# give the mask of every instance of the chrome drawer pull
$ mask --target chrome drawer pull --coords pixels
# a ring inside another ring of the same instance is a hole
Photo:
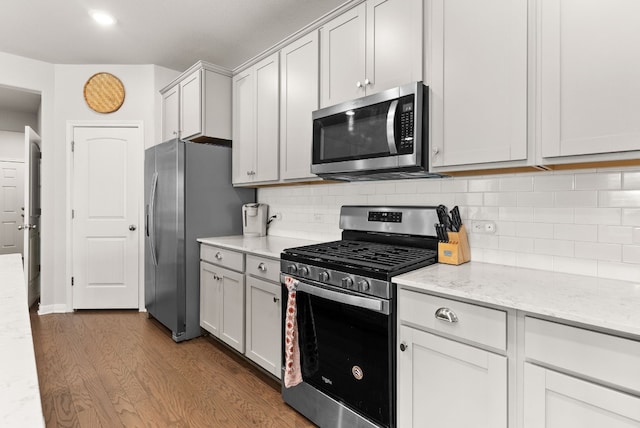
[[[215,257],[216,259],[220,260],[224,257],[223,256],[221,252],[217,252],[215,255]]]
[[[266,272],[267,268],[265,264],[265,263],[260,262],[258,266],[258,270],[263,271],[261,272]]]
[[[445,321],[450,323],[454,323],[458,322],[458,317],[451,309],[444,307],[438,309],[435,313],[435,318],[439,320]]]

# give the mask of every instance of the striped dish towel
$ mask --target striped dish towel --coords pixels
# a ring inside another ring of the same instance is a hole
[[[291,277],[285,275],[285,285],[288,290],[288,295],[285,322],[285,360],[284,387],[289,388],[295,386],[302,382],[302,378],[300,360],[300,353],[298,339],[297,310],[296,301],[296,286],[299,282]]]

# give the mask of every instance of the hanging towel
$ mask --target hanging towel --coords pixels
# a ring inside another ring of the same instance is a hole
[[[285,362],[284,385],[287,389],[302,382],[302,378],[300,362],[300,353],[298,339],[297,312],[296,299],[296,286],[298,281],[288,276],[285,276],[285,285],[288,290],[288,295],[285,322]]]

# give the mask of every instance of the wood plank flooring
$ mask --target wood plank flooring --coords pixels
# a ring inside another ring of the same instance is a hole
[[[202,337],[177,344],[173,342],[168,331],[157,322],[136,311],[81,311],[65,314],[38,315],[32,310],[31,321],[43,409],[47,427],[171,427],[257,427],[290,428],[314,427],[310,422],[281,401],[279,383],[212,338]]]

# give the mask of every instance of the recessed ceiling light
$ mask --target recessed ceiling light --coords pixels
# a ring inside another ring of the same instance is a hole
[[[114,25],[116,21],[114,17],[109,14],[105,12],[99,11],[93,11],[89,13],[95,21],[101,25],[105,26],[109,26]]]

